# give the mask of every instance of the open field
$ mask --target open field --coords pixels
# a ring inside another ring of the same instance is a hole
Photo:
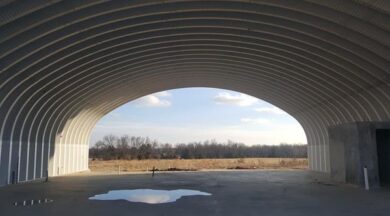
[[[220,169],[297,169],[307,169],[308,162],[306,158],[238,158],[236,159],[175,159],[153,160],[109,160],[105,161],[101,160],[90,160],[89,165],[90,171],[106,172],[119,171],[123,172],[142,171],[149,171],[154,168],[161,171],[171,171],[188,170],[193,171],[197,170]]]

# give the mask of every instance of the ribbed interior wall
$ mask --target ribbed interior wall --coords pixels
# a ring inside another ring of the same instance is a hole
[[[49,176],[62,175],[88,169],[88,146],[91,130],[99,119],[112,110],[123,104],[140,97],[157,91],[186,87],[215,87],[243,92],[267,101],[281,108],[297,119],[304,128],[309,144],[309,163],[312,170],[328,172],[330,160],[327,129],[330,125],[361,121],[390,121],[390,69],[389,0],[368,1],[310,0],[305,1],[261,0],[241,1],[157,0],[106,1],[90,0],[44,1],[17,0],[0,2],[0,185],[10,184],[13,180],[27,181]]]

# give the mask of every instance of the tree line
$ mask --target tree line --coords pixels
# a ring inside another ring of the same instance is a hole
[[[285,158],[307,158],[307,145],[297,144],[265,145],[256,145],[248,146],[244,144],[231,141],[227,141],[226,143],[220,143],[215,140],[209,140],[202,142],[192,142],[185,144],[183,143],[175,145],[168,143],[160,143],[147,137],[139,137],[126,135],[122,136],[107,135],[98,141],[90,148],[89,153],[90,158],[95,159],[107,160],[120,159],[128,160],[157,159],[200,159],[223,158],[247,158],[254,157]]]

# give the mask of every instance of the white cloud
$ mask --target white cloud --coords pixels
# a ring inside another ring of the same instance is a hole
[[[171,102],[169,100],[165,99],[164,98],[164,97],[168,97],[172,95],[169,92],[163,91],[161,92],[160,92],[145,96],[134,101],[134,103],[138,105],[138,106],[155,107],[167,107],[171,106]]]
[[[260,100],[256,98],[242,93],[237,94],[233,94],[226,92],[220,92],[222,93],[219,93],[214,97],[214,101],[218,104],[227,104],[241,106],[250,106],[254,104]]]
[[[158,97],[170,97],[171,95],[172,94],[167,91],[162,91],[160,92],[159,92],[152,94]]]
[[[268,119],[260,118],[243,118],[242,117],[241,122],[246,123],[261,124],[268,124],[272,122]]]
[[[287,114],[286,112],[282,110],[277,107],[262,107],[260,108],[256,108],[255,111],[260,112],[269,113],[273,114],[282,115]]]

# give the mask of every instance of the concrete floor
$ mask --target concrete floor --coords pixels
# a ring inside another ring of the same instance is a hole
[[[83,175],[52,178],[49,183],[38,183],[14,185],[0,188],[0,216],[38,215],[73,216],[80,215],[107,216],[114,215],[118,216],[123,215],[167,215],[171,216],[208,215],[239,216],[237,215],[275,216],[310,215],[325,216],[390,215],[390,189],[383,189],[367,192],[360,188],[346,185],[334,185],[321,178],[317,174],[305,171],[223,171],[215,172],[169,173],[158,174],[153,178],[148,174],[112,175]],[[153,205],[123,201],[92,201],[87,198],[110,190],[129,189],[139,189],[139,188],[162,189],[191,189],[212,193],[212,197],[202,196],[184,197],[173,203]],[[26,207],[14,207],[13,202],[18,201],[45,198],[54,199],[54,202]]]

